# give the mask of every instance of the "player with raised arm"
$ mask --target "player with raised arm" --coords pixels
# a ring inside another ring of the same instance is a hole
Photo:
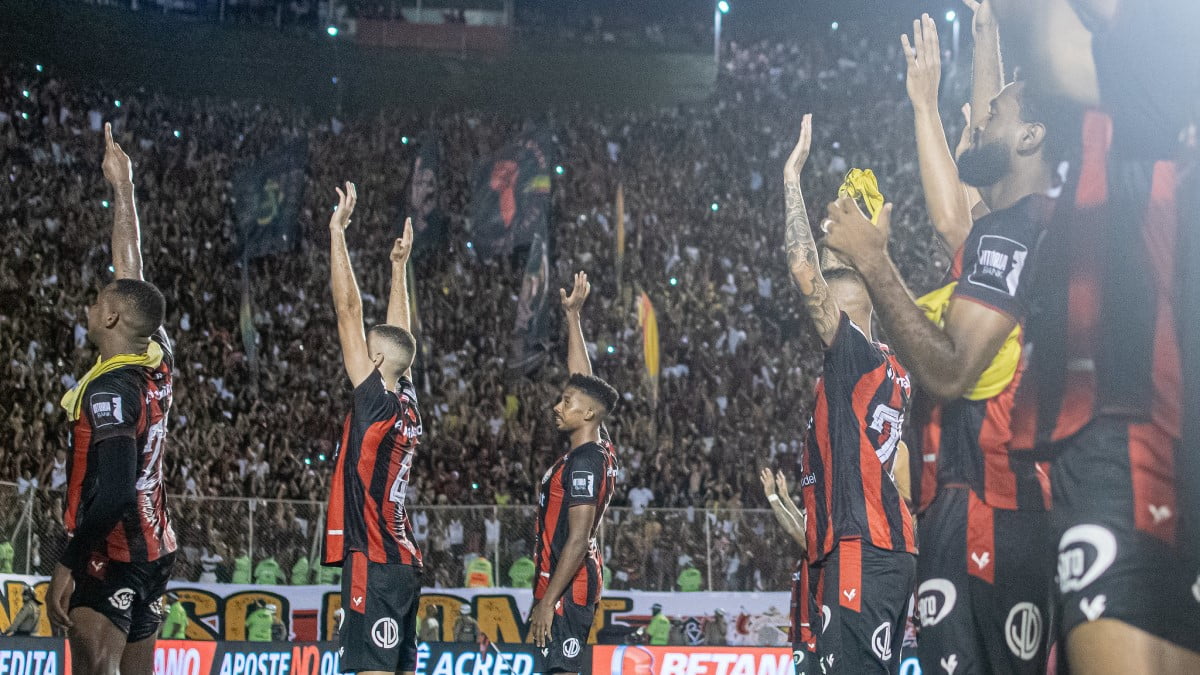
[[[789,639],[792,648],[795,675],[806,675],[816,649],[816,640],[811,628],[812,604],[810,600],[808,577],[808,566],[804,558],[806,547],[805,516],[791,499],[784,474],[781,470],[773,474],[769,468],[763,468],[759,476],[763,486],[765,496],[778,523],[799,547],[800,554],[793,569],[791,589]]]
[[[148,675],[153,672],[154,647],[163,612],[160,600],[172,570],[177,545],[162,480],[167,417],[172,405],[173,356],[171,343],[164,332],[165,300],[158,288],[144,280],[131,160],[113,139],[111,124],[106,124],[103,172],[113,191],[114,222],[111,242],[115,280],[102,289],[87,311],[88,337],[100,352],[97,362],[62,400],[71,424],[65,521],[70,540],[52,575],[46,603],[52,622],[67,629],[74,672],[91,675],[110,674]]]
[[[344,191],[338,188],[339,203],[330,220],[331,250],[331,282],[344,366],[354,388],[352,410],[347,416],[331,482],[323,565],[343,566],[342,589],[343,624],[339,631],[342,672],[401,675],[415,672],[417,615],[421,586],[422,558],[404,505],[411,469],[422,428],[416,393],[409,376],[417,345],[411,334],[406,269],[413,242],[412,224],[406,221],[403,236],[395,241],[391,255],[392,281],[386,324],[374,326],[364,334],[362,303],[344,236],[357,201],[356,187],[347,181]]]
[[[937,400],[928,415],[918,406],[922,425],[915,442],[922,456],[937,458],[936,497],[930,504],[923,494],[921,555],[918,564],[918,603],[922,621],[918,650],[923,670],[954,669],[961,673],[988,672],[1039,673],[1046,671],[1050,629],[1050,585],[1053,575],[1053,551],[1049,523],[1049,482],[1046,468],[1027,455],[1011,452],[1010,422],[1021,377],[1021,325],[1028,313],[1027,273],[1056,202],[1047,195],[1053,186],[1055,163],[1043,111],[1030,100],[1020,81],[994,95],[980,124],[972,128],[970,145],[958,159],[958,172],[964,182],[977,187],[990,212],[975,221],[952,267],[947,285],[914,303],[886,251],[890,206],[874,226],[851,201],[832,202],[825,225],[828,244],[846,257],[866,281],[884,327],[903,362],[913,374],[921,394]],[[910,69],[936,57],[936,26],[927,15],[914,24],[914,40],[904,40]]]
[[[806,557],[814,616],[822,616],[822,631],[816,635],[816,657],[825,673],[897,673],[907,611],[916,566],[916,549],[912,518],[892,475],[910,391],[909,378],[887,346],[872,340],[872,302],[858,274],[827,253],[820,254],[811,230],[799,178],[810,151],[812,131],[811,115],[804,115],[799,140],[783,168],[787,210],[786,247],[790,270],[825,348],[823,370],[801,457],[801,491],[806,514]]]
[[[569,379],[553,412],[557,429],[568,438],[571,450],[557,459],[543,477],[539,489],[535,560],[537,572],[529,629],[534,644],[543,649],[546,673],[579,673],[601,591],[603,563],[596,538],[597,530],[615,490],[617,470],[616,451],[602,423],[618,404],[618,391],[593,374],[583,335],[580,314],[590,289],[586,273],[578,272],[570,296],[559,290],[567,320]]]

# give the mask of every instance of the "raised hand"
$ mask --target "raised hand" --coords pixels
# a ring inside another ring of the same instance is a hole
[[[812,135],[812,114],[805,114],[802,119],[801,128],[798,140],[785,164],[784,171],[784,178],[786,183],[794,183],[799,181],[799,176],[810,154]]]
[[[113,139],[111,123],[105,123],[104,129],[105,139],[105,152],[102,164],[102,168],[105,178],[114,189],[132,186],[132,164],[129,157]]]
[[[761,471],[759,477],[763,485],[764,493],[767,497],[769,497],[776,494],[776,481],[774,475],[769,467],[764,467]]]
[[[780,470],[777,470],[775,476],[777,490],[785,495],[789,495],[787,481],[784,472]]]
[[[990,0],[963,0],[964,5],[973,12],[972,30],[975,35],[979,35],[997,29],[997,21],[994,13],[992,9]]]
[[[390,259],[393,265],[405,265],[411,256],[414,236],[411,218],[406,218],[403,232],[401,237],[396,239],[390,255]]]
[[[913,36],[911,40],[907,34],[901,36],[902,45],[907,64],[907,74],[906,85],[909,97],[915,107],[936,105],[941,75],[941,57],[940,46],[936,23],[928,14],[923,14],[921,19],[913,21]]]
[[[352,214],[356,204],[357,196],[355,185],[348,181],[345,184],[345,192],[340,188],[335,188],[339,197],[339,201],[335,211],[331,216],[329,226],[331,231],[342,233],[348,228]]]
[[[586,273],[581,271],[576,274],[574,278],[574,283],[570,296],[564,289],[560,289],[560,296],[564,310],[569,314],[579,314],[585,301],[590,293],[591,288]]]
[[[970,146],[972,131],[971,117],[972,113],[971,105],[969,102],[964,104],[961,110],[965,121],[964,128],[954,152],[954,156],[956,160]]]

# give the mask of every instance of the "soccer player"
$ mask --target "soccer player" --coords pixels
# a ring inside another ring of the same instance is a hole
[[[567,317],[569,378],[553,413],[557,429],[568,438],[571,450],[556,460],[543,476],[539,489],[535,560],[537,572],[529,630],[535,645],[542,648],[547,673],[582,672],[583,656],[601,591],[603,564],[596,539],[597,530],[615,489],[617,466],[615,449],[602,423],[618,403],[618,391],[593,374],[582,331],[580,313],[591,288],[585,273],[578,272],[570,296],[560,289],[561,300]]]
[[[794,567],[792,577],[790,611],[789,642],[792,646],[795,675],[805,675],[816,651],[816,640],[810,624],[811,608],[808,577],[808,566],[804,558],[806,547],[805,516],[793,502],[789,493],[785,476],[781,471],[773,475],[769,468],[763,468],[759,476],[767,499],[778,523],[799,547],[801,554]]]
[[[1169,0],[993,0],[1004,33],[1021,36],[1019,59],[1036,92],[1066,95],[1089,108],[1071,139],[1081,140],[1055,219],[1034,265],[1036,308],[1027,325],[1033,355],[1018,394],[1014,446],[1035,449],[1052,458],[1053,526],[1059,554],[1057,598],[1070,673],[1200,673],[1200,414],[1200,215],[1196,133],[1200,118],[1200,3]]]
[[[55,624],[67,628],[75,672],[91,674],[151,674],[156,636],[164,615],[160,601],[170,577],[177,545],[162,483],[167,420],[172,403],[173,356],[171,343],[164,330],[165,301],[160,291],[144,279],[131,161],[112,137],[111,125],[106,124],[103,174],[113,189],[114,220],[111,243],[115,280],[102,289],[87,311],[88,337],[100,352],[97,362],[62,400],[71,424],[65,524],[70,540],[53,572],[47,598],[48,613]]]
[[[323,565],[342,566],[342,605],[346,612],[339,633],[342,672],[382,674],[414,672],[416,665],[416,633],[423,561],[404,505],[410,472],[422,428],[416,393],[409,376],[417,345],[411,333],[406,268],[413,242],[411,223],[406,221],[403,237],[395,241],[391,254],[392,280],[386,324],[374,326],[364,334],[362,304],[344,237],[357,201],[356,187],[347,181],[345,191],[338,189],[339,203],[329,222],[331,238],[331,282],[344,366],[354,388],[352,409],[346,419],[331,481]]]
[[[824,368],[801,456],[801,490],[806,513],[806,550],[812,599],[819,604],[823,630],[816,637],[816,654],[823,673],[898,673],[907,604],[915,575],[915,540],[912,519],[892,475],[910,391],[909,377],[888,348],[872,339],[873,308],[860,276],[829,254],[820,255],[811,230],[799,178],[810,151],[812,132],[811,115],[804,115],[799,139],[785,165],[784,182],[787,209],[786,246],[790,271],[825,349]]]
[[[1050,198],[1055,166],[1044,114],[1027,96],[1023,83],[1014,83],[996,93],[971,133],[970,144],[958,160],[958,171],[947,170],[934,182],[957,189],[960,180],[977,188],[989,212],[973,223],[949,273],[951,283],[915,304],[886,252],[890,204],[876,227],[847,199],[831,204],[825,225],[828,245],[842,253],[866,281],[884,327],[923,393],[939,401],[919,433],[919,453],[937,458],[937,494],[921,518],[922,554],[918,562],[918,604],[922,618],[918,651],[924,671],[1040,673],[1046,669],[1053,555],[1048,518],[1049,489],[1046,471],[1027,454],[1011,453],[1009,424],[1020,377],[1020,323],[1028,313],[1029,269],[1055,202]],[[927,15],[914,25],[914,42],[904,41],[912,78],[937,59],[936,26]],[[917,104],[919,117],[929,117],[924,102]]]

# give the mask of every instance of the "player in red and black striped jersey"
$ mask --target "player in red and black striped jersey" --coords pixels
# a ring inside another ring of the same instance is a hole
[[[558,431],[568,437],[571,449],[552,464],[539,484],[536,532],[534,604],[530,614],[529,630],[535,644],[542,648],[547,672],[581,672],[592,623],[603,585],[602,575],[603,563],[595,536],[615,489],[618,468],[615,449],[602,423],[619,402],[616,390],[593,374],[582,331],[580,313],[591,288],[585,273],[577,273],[570,296],[563,290],[559,291],[567,318],[569,380],[553,412]]]
[[[932,319],[913,301],[886,253],[887,237],[847,201],[830,205],[829,245],[842,252],[865,277],[887,333],[924,394],[939,402],[921,406],[923,428],[912,436],[916,456],[937,461],[936,496],[922,516],[918,603],[923,623],[917,646],[923,669],[932,672],[950,667],[965,672],[1044,673],[1050,639],[1049,584],[1053,574],[1044,470],[1028,458],[1010,453],[1008,425],[1020,372],[1019,324],[1027,316],[1030,267],[1054,202],[1045,196],[1053,185],[1054,168],[1044,115],[1025,95],[1024,85],[1015,83],[971,107],[977,115],[957,169],[940,133],[924,133],[921,159],[928,203],[938,203],[938,190],[961,190],[961,181],[976,187],[989,212],[967,230],[951,287],[944,287],[945,302]],[[913,45],[905,39],[911,94],[929,81],[927,102],[914,95],[919,129],[935,120],[939,49],[934,22],[926,16],[916,28]],[[999,51],[998,38],[986,15],[976,18],[977,51]],[[976,95],[1003,81],[976,58]],[[965,206],[957,222],[971,222]],[[1007,357],[1007,369],[995,363],[999,355]]]
[[[1014,446],[1052,459],[1053,528],[1058,547],[1058,600],[1063,648],[1071,674],[1200,673],[1200,386],[1200,180],[1197,130],[1200,126],[1200,3],[1169,0],[1116,0],[1109,2],[997,2],[1004,31],[1027,36],[1028,52],[1019,56],[1036,92],[1067,96],[1088,112],[1070,116],[1071,106],[1060,106],[1072,123],[1070,139],[1078,142],[1056,215],[1033,267],[1036,303],[1027,324],[1032,356],[1016,400]]]
[[[173,354],[164,330],[165,301],[158,289],[144,280],[131,162],[112,136],[111,125],[105,124],[104,175],[114,189],[113,264],[116,280],[104,288],[87,311],[88,338],[100,351],[98,362],[62,400],[71,422],[65,523],[70,540],[54,571],[46,600],[52,622],[68,629],[75,672],[151,674],[156,635],[163,616],[160,600],[170,575],[177,546],[162,481],[167,419],[172,403]]]
[[[348,181],[344,191],[338,188],[339,204],[330,220],[331,246],[331,279],[344,365],[354,387],[352,410],[347,417],[331,483],[323,564],[343,567],[342,590],[343,623],[339,631],[341,672],[376,673],[413,673],[416,667],[416,624],[421,585],[422,558],[404,504],[422,424],[410,375],[417,346],[411,333],[406,269],[413,241],[411,222],[406,222],[402,238],[396,240],[391,255],[393,277],[386,323],[364,332],[361,300],[344,237],[357,200],[356,187]]]
[[[786,478],[781,470],[773,474],[769,468],[763,468],[760,473],[765,495],[777,521],[799,547],[801,555],[794,567],[792,577],[790,605],[789,643],[793,651],[794,675],[805,675],[810,672],[810,667],[815,669],[816,639],[811,624],[814,609],[809,588],[808,565],[804,558],[807,545],[805,530],[806,516],[794,503],[788,490]]]
[[[862,279],[828,252],[820,256],[809,223],[799,179],[811,145],[811,115],[804,115],[799,140],[785,166],[784,181],[787,204],[786,244],[790,270],[825,348],[824,370],[801,458],[801,490],[806,511],[806,559],[809,566],[810,593],[822,616],[823,631],[816,635],[816,656],[824,672],[898,673],[908,602],[915,573],[915,539],[911,516],[892,475],[909,394],[908,377],[886,347],[870,338],[873,308]]]

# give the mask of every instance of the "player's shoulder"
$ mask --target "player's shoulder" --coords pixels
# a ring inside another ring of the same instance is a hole
[[[137,412],[142,393],[138,377],[134,369],[126,367],[105,373],[88,383],[83,393],[82,407],[88,419],[93,427],[115,426],[135,423],[137,418]]]

